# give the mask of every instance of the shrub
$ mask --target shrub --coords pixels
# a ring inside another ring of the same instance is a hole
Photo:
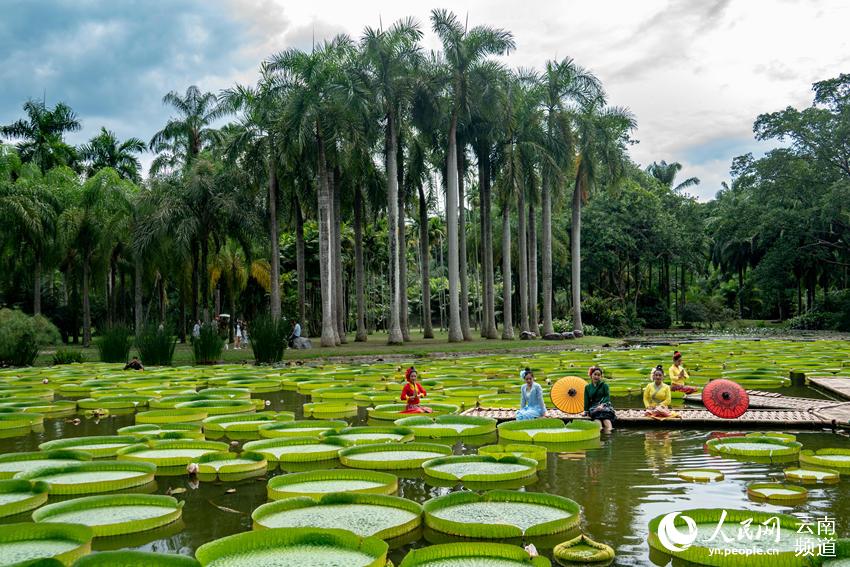
[[[283,358],[286,343],[289,332],[283,319],[275,320],[267,314],[253,320],[250,330],[250,343],[257,364],[266,363],[270,364],[280,362]]]
[[[708,318],[705,306],[700,301],[693,301],[682,305],[679,311],[679,316],[684,326],[693,326],[694,323],[701,323],[706,322]]]
[[[96,341],[96,345],[102,362],[112,363],[125,362],[129,359],[129,354],[133,341],[132,332],[128,327],[120,325],[117,325],[105,328]]]
[[[221,356],[225,340],[219,334],[216,326],[206,323],[201,326],[200,332],[198,337],[193,339],[192,343],[194,360],[196,364],[212,364],[218,361]]]
[[[637,313],[638,317],[645,321],[645,326],[652,329],[667,329],[671,326],[672,320],[665,299],[652,295],[645,295],[640,298]]]
[[[18,310],[0,309],[0,366],[31,366],[35,361],[41,347],[57,343],[60,337],[58,330],[45,318],[41,316],[30,317]]]
[[[61,348],[56,350],[52,357],[51,365],[78,364],[84,362],[84,356],[82,350],[67,348]]]
[[[618,337],[637,333],[641,331],[644,322],[636,315],[633,305],[624,303],[617,299],[590,297],[582,303],[582,310],[583,322],[589,323],[600,335]]]
[[[825,313],[817,310],[815,310],[798,315],[790,319],[786,323],[786,328],[793,330],[824,330],[829,329],[832,322],[830,314]]]
[[[554,331],[558,333],[570,332],[574,330],[573,324],[571,318],[566,318],[564,319],[553,319],[553,325]]]
[[[176,338],[168,329],[162,328],[154,324],[150,324],[144,327],[144,328],[136,339],[136,343],[141,361],[144,365],[159,366],[170,366],[172,363],[176,342]]]

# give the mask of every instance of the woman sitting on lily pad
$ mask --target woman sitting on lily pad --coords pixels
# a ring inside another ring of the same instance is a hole
[[[542,387],[535,382],[533,372],[527,367],[520,372],[520,377],[526,382],[521,388],[521,397],[520,408],[516,414],[516,420],[528,420],[543,417],[546,411]]]
[[[406,408],[400,413],[432,413],[431,408],[420,406],[420,396],[424,398],[427,394],[423,386],[417,382],[418,374],[414,367],[409,367],[406,372],[405,376],[407,383],[403,386],[400,399],[406,402]]]

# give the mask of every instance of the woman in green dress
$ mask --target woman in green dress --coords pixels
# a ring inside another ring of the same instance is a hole
[[[613,430],[612,423],[616,418],[615,412],[610,400],[610,393],[608,385],[603,378],[603,373],[601,368],[597,366],[593,366],[587,371],[592,381],[585,388],[584,392],[585,412],[591,419],[601,421],[602,425],[602,430],[607,433]]]

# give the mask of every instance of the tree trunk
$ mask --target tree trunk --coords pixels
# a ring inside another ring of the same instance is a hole
[[[139,336],[143,327],[143,292],[142,288],[143,268],[143,262],[141,253],[137,251],[134,255],[134,324],[135,336]]]
[[[340,173],[338,168],[334,168],[332,173],[333,179],[332,191],[333,199],[333,221],[331,225],[333,232],[333,252],[334,268],[335,316],[337,335],[337,344],[347,344],[346,325],[346,312],[344,298],[341,241],[341,190]]]
[[[201,238],[201,263],[199,271],[199,276],[201,284],[201,298],[203,317],[205,323],[210,323],[209,301],[210,293],[209,286],[210,280],[208,272],[208,235],[204,232]]]
[[[298,285],[298,321],[302,326],[302,335],[306,334],[306,280],[305,257],[304,224],[303,214],[297,193],[294,197],[294,202],[296,225],[296,266]]]
[[[458,222],[459,256],[460,294],[460,315],[463,340],[472,341],[472,336],[470,328],[469,309],[468,271],[467,252],[467,246],[465,230],[464,176],[465,164],[465,146],[462,144],[457,146],[458,178]]]
[[[573,324],[574,330],[584,331],[581,316],[581,218],[582,192],[580,184],[577,179],[573,194],[572,207],[571,232],[571,279],[573,310]]]
[[[423,185],[420,182],[418,186],[419,200],[419,228],[420,236],[419,240],[420,250],[421,276],[423,329],[423,338],[429,339],[433,337],[433,327],[431,309],[430,280],[430,249],[428,225],[427,203]]]
[[[333,262],[331,257],[332,249],[331,239],[332,231],[331,224],[333,215],[331,210],[332,204],[329,192],[327,167],[323,140],[319,134],[317,126],[318,165],[317,169],[319,181],[318,200],[319,234],[320,269],[322,313],[321,330],[321,346],[326,347],[336,346],[336,336],[335,321],[333,309]]]
[[[528,311],[528,272],[526,210],[524,190],[520,189],[517,193],[518,239],[518,251],[519,265],[518,269],[519,279],[520,313],[520,324],[522,332],[530,331]]]
[[[41,276],[42,268],[41,255],[37,252],[36,252],[34,268],[33,269],[33,315],[41,315]]]
[[[193,239],[191,244],[192,266],[191,282],[192,290],[193,319],[196,321],[201,321],[199,301],[199,248],[197,240]]]
[[[503,290],[503,323],[502,340],[510,340],[514,339],[513,330],[511,296],[511,251],[510,214],[509,201],[502,206],[502,268]]]
[[[387,344],[392,345],[403,344],[404,340],[401,328],[401,284],[398,215],[399,217],[398,154],[397,150],[398,136],[394,114],[390,113],[387,116],[387,145],[385,153],[387,176],[388,236],[390,267],[390,279],[392,287],[390,297],[390,314]]]
[[[484,310],[482,324],[482,336],[489,339],[494,339],[498,338],[495,316],[495,302],[493,252],[491,213],[491,173],[489,157],[489,145],[479,154],[480,216],[481,220],[482,260],[484,295]]]
[[[90,299],[90,254],[86,253],[83,259],[82,295],[82,305],[83,347],[86,348],[90,346],[91,342],[91,322]]]
[[[461,327],[458,291],[459,283],[458,232],[458,171],[456,133],[457,127],[457,117],[455,112],[451,118],[450,128],[448,137],[447,162],[446,224],[447,230],[449,302],[449,319],[448,342],[459,342],[464,339]]]
[[[270,312],[272,319],[276,321],[280,319],[281,313],[280,270],[279,231],[277,213],[277,196],[279,191],[277,175],[275,144],[272,142],[270,146],[269,165],[268,208],[271,250],[270,269],[271,276],[270,281]],[[232,317],[236,314],[232,311]]]
[[[406,196],[404,180],[404,145],[397,123],[396,130],[398,135],[396,143],[396,158],[398,189],[398,208],[397,212],[400,292],[400,324],[403,340],[407,342],[411,341],[409,325],[409,304],[407,292],[408,279],[407,274],[408,265],[407,258],[406,227]]]
[[[361,189],[359,186],[355,186],[354,193],[354,226],[355,270],[355,285],[357,319],[355,342],[366,342],[368,338],[367,328],[365,322],[365,296],[363,250],[362,219],[363,209]]]
[[[537,302],[538,294],[537,259],[536,213],[533,201],[529,200],[528,235],[528,245],[529,249],[528,253],[529,275],[529,307],[531,331],[536,334],[540,333],[539,324],[539,315]]]
[[[550,180],[549,176],[544,174],[541,197],[542,201],[542,232],[541,236],[542,242],[541,260],[543,320],[542,335],[546,335],[554,332],[552,312],[552,241],[551,194]]]

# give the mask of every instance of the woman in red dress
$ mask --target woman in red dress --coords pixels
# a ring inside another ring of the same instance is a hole
[[[414,367],[411,367],[406,370],[405,376],[407,383],[402,387],[400,399],[406,402],[406,407],[401,413],[431,413],[431,409],[427,407],[423,407],[419,405],[420,397],[424,397],[427,395],[425,390],[421,384],[417,382],[418,374]]]

